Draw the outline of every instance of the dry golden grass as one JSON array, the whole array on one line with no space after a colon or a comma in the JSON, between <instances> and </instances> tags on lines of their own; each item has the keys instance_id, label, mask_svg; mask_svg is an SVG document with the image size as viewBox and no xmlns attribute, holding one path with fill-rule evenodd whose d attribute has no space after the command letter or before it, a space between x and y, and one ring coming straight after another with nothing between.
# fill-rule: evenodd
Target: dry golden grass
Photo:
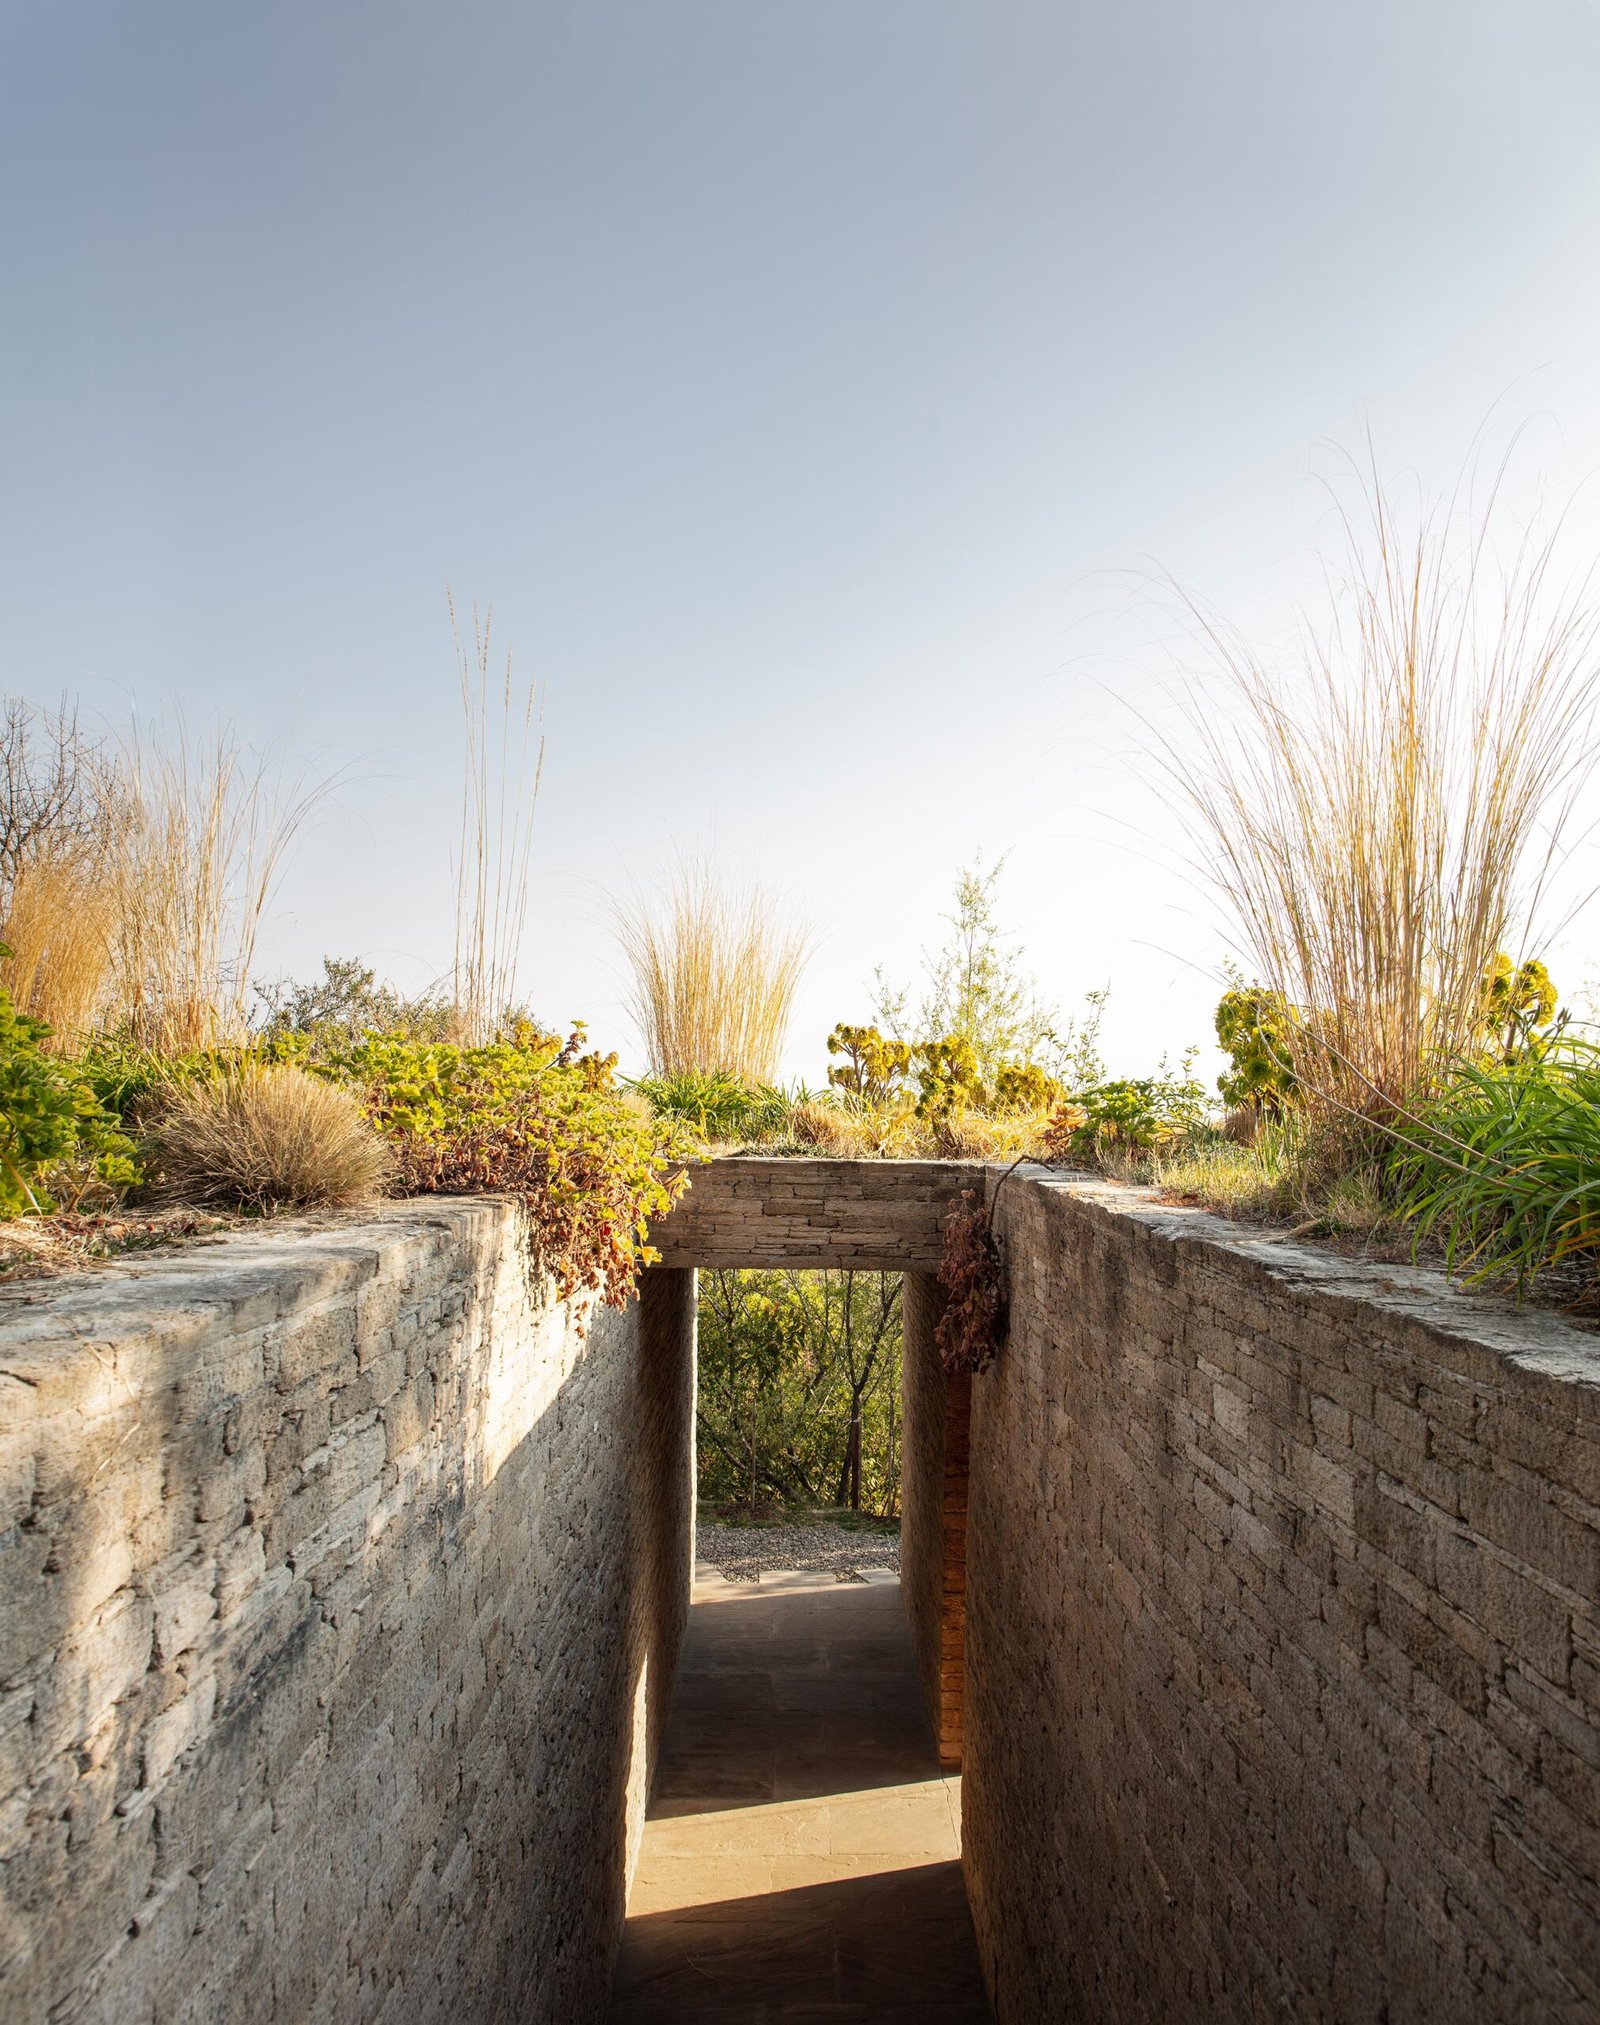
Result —
<instances>
[{"instance_id":1,"label":"dry golden grass","mask_svg":"<svg viewBox=\"0 0 1600 2025\"><path fill-rule=\"evenodd\" d=\"M184 1208L156 1210L143 1209L88 1213L64 1213L13 1219L0 1223L0 1283L89 1269L142 1253L174 1248L193 1241L211 1239L237 1225L236 1217Z\"/></svg>"},{"instance_id":2,"label":"dry golden grass","mask_svg":"<svg viewBox=\"0 0 1600 2025\"><path fill-rule=\"evenodd\" d=\"M11 886L0 941L11 953L0 958L0 986L10 992L15 1006L50 1025L52 1035L46 1045L58 1051L75 1051L98 1023L110 991L116 918L116 891L105 851L97 840L65 836L38 845L24 859Z\"/></svg>"},{"instance_id":3,"label":"dry golden grass","mask_svg":"<svg viewBox=\"0 0 1600 2025\"><path fill-rule=\"evenodd\" d=\"M821 1153L845 1157L858 1149L850 1118L840 1106L806 1100L791 1107L788 1120L789 1133L796 1143Z\"/></svg>"},{"instance_id":4,"label":"dry golden grass","mask_svg":"<svg viewBox=\"0 0 1600 2025\"><path fill-rule=\"evenodd\" d=\"M792 1105L787 1118L788 1137L799 1147L840 1158L905 1158L1009 1161L1023 1156L1042 1155L1051 1113L1047 1110L986 1113L965 1109L934 1120L919 1118L910 1104L880 1107L812 1100Z\"/></svg>"},{"instance_id":5,"label":"dry golden grass","mask_svg":"<svg viewBox=\"0 0 1600 2025\"><path fill-rule=\"evenodd\" d=\"M528 906L533 822L544 758L541 712L534 683L515 679L509 652L501 674L494 674L490 613L473 611L473 644L466 645L452 596L449 601L466 735L461 842L458 863L453 993L463 1042L476 1046L490 1041L518 1001L520 959Z\"/></svg>"},{"instance_id":6,"label":"dry golden grass","mask_svg":"<svg viewBox=\"0 0 1600 2025\"><path fill-rule=\"evenodd\" d=\"M613 906L614 930L631 974L630 1009L646 1047L653 1076L726 1072L761 1086L775 1081L796 990L808 956L809 937L784 917L769 895L756 884L736 892L703 860L680 861L657 899L636 896Z\"/></svg>"},{"instance_id":7,"label":"dry golden grass","mask_svg":"<svg viewBox=\"0 0 1600 2025\"><path fill-rule=\"evenodd\" d=\"M1192 606L1219 665L1220 680L1189 692L1190 747L1165 746L1162 756L1194 820L1197 868L1222 896L1253 978L1282 993L1295 1010L1294 1064L1333 1172L1351 1124L1396 1120L1439 1074L1482 1040L1481 978L1497 951L1532 955L1578 791L1595 755L1597 613L1590 576L1557 584L1553 542L1518 541L1503 560L1494 549L1495 499L1468 525L1453 506L1408 528L1373 474L1366 480L1366 519L1346 522L1348 566L1320 630L1306 629L1298 666L1286 674L1256 655L1236 633Z\"/></svg>"},{"instance_id":8,"label":"dry golden grass","mask_svg":"<svg viewBox=\"0 0 1600 2025\"><path fill-rule=\"evenodd\" d=\"M347 1206L370 1200L381 1188L391 1168L387 1150L351 1093L290 1067L247 1062L217 1079L175 1089L148 1136L146 1152L157 1198L194 1205L269 1210L282 1207Z\"/></svg>"},{"instance_id":9,"label":"dry golden grass","mask_svg":"<svg viewBox=\"0 0 1600 2025\"><path fill-rule=\"evenodd\" d=\"M324 790L287 778L268 758L252 757L229 731L192 740L181 723L164 744L132 741L122 756L118 782L105 799L115 816L113 855L115 902L113 1019L143 1045L165 1051L192 1049L242 1037L248 1024L249 987L259 929L292 841Z\"/></svg>"},{"instance_id":10,"label":"dry golden grass","mask_svg":"<svg viewBox=\"0 0 1600 2025\"><path fill-rule=\"evenodd\" d=\"M192 739L180 722L161 741L133 738L120 749L82 736L75 720L8 706L0 732L0 939L12 949L0 977L18 1004L52 1024L60 1046L75 1046L96 1025L122 1028L143 1045L174 1051L242 1037L247 1025L251 971L259 928L291 842L323 790L287 777L272 759L255 758L227 731Z\"/></svg>"}]
</instances>

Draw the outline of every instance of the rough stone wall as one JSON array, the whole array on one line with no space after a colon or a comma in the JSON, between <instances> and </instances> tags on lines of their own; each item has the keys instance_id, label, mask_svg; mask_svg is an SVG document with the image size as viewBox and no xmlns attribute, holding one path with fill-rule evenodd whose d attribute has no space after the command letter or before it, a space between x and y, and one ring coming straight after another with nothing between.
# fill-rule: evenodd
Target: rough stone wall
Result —
<instances>
[{"instance_id":1,"label":"rough stone wall","mask_svg":"<svg viewBox=\"0 0 1600 2025\"><path fill-rule=\"evenodd\" d=\"M965 1537L968 1484L968 1425L972 1382L969 1374L947 1379L932 1335L943 1309L944 1296L933 1273L909 1272L904 1276L903 1435L901 1558L902 1589L941 1764L956 1769L961 1763L965 1608Z\"/></svg>"},{"instance_id":2,"label":"rough stone wall","mask_svg":"<svg viewBox=\"0 0 1600 2025\"><path fill-rule=\"evenodd\" d=\"M693 1274L650 1275L641 1305L619 1314L530 1300L507 1205L479 1200L397 1206L368 1222L278 1227L148 1264L0 1292L0 2015L39 2020L563 2019L601 2017L649 1763L687 1605L692 1497Z\"/></svg>"},{"instance_id":3,"label":"rough stone wall","mask_svg":"<svg viewBox=\"0 0 1600 2025\"><path fill-rule=\"evenodd\" d=\"M1182 2020L1593 2021L1600 2012L1600 1343L1561 1321L1466 1298L1427 1272L1354 1267L1104 1187L1017 1179L999 1210L1013 1276L1012 1337L997 1366L973 1383L964 1820L971 1905L1000 2020Z\"/></svg>"},{"instance_id":4,"label":"rough stone wall","mask_svg":"<svg viewBox=\"0 0 1600 2025\"><path fill-rule=\"evenodd\" d=\"M943 1221L964 1188L982 1186L985 1170L976 1165L936 1161L732 1156L690 1169L690 1187L672 1211L652 1228L651 1241L667 1265L680 1267L901 1270L936 1270L941 1258Z\"/></svg>"}]
</instances>

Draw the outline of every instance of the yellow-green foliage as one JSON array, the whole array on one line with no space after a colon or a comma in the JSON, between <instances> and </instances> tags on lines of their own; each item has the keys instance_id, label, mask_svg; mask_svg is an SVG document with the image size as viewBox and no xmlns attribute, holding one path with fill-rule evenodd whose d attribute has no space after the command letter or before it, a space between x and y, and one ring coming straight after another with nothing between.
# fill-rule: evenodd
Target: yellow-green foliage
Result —
<instances>
[{"instance_id":1,"label":"yellow-green foliage","mask_svg":"<svg viewBox=\"0 0 1600 2025\"><path fill-rule=\"evenodd\" d=\"M912 1061L912 1049L904 1042L887 1038L875 1026L840 1023L828 1034L827 1047L830 1055L843 1055L844 1061L828 1068L828 1084L869 1107L892 1104L904 1091Z\"/></svg>"},{"instance_id":2,"label":"yellow-green foliage","mask_svg":"<svg viewBox=\"0 0 1600 2025\"><path fill-rule=\"evenodd\" d=\"M649 1222L665 1213L686 1184L685 1162L702 1157L699 1144L678 1120L655 1117L617 1083L616 1056L584 1051L581 1027L565 1040L528 1026L501 1041L475 1048L375 1036L308 1062L315 1072L361 1089L370 1115L391 1147L399 1188L408 1193L492 1192L516 1195L526 1208L532 1255L569 1293L588 1288L619 1307L631 1296L638 1270L658 1257L648 1243Z\"/></svg>"},{"instance_id":3,"label":"yellow-green foliage","mask_svg":"<svg viewBox=\"0 0 1600 2025\"><path fill-rule=\"evenodd\" d=\"M1557 1013L1559 994L1543 962L1530 959L1517 966L1504 952L1497 953L1487 969L1480 989L1487 1050L1505 1066L1542 1050L1560 1029Z\"/></svg>"},{"instance_id":4,"label":"yellow-green foliage","mask_svg":"<svg viewBox=\"0 0 1600 2025\"><path fill-rule=\"evenodd\" d=\"M1218 1080L1218 1089L1229 1107L1274 1116L1297 1099L1298 1085L1294 1069L1294 1028L1291 1010L1282 994L1260 985L1246 986L1239 984L1223 995L1216 1010L1215 1025L1218 1042L1231 1058L1231 1066Z\"/></svg>"}]
</instances>

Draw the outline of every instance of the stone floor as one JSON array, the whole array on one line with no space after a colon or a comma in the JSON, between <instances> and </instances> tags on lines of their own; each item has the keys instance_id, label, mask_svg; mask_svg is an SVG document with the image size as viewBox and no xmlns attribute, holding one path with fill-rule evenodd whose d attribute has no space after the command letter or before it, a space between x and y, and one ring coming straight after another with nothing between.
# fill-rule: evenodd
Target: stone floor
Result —
<instances>
[{"instance_id":1,"label":"stone floor","mask_svg":"<svg viewBox=\"0 0 1600 2025\"><path fill-rule=\"evenodd\" d=\"M973 2025L989 2019L959 1864L959 1780L941 1775L933 1752L896 1577L878 1572L845 1584L830 1575L763 1574L758 1586L730 1583L701 1570L613 1988L611 2025Z\"/></svg>"}]
</instances>

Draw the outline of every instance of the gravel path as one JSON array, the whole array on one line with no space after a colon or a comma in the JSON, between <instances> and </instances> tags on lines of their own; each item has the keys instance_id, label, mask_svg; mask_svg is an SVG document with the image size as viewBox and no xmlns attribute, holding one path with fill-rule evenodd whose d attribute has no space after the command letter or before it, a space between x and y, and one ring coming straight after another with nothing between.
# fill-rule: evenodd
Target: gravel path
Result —
<instances>
[{"instance_id":1,"label":"gravel path","mask_svg":"<svg viewBox=\"0 0 1600 2025\"><path fill-rule=\"evenodd\" d=\"M731 1526L703 1520L698 1527L697 1558L731 1581L756 1583L762 1571L832 1571L844 1579L865 1568L900 1570L898 1533L856 1532L827 1523L785 1526Z\"/></svg>"}]
</instances>

